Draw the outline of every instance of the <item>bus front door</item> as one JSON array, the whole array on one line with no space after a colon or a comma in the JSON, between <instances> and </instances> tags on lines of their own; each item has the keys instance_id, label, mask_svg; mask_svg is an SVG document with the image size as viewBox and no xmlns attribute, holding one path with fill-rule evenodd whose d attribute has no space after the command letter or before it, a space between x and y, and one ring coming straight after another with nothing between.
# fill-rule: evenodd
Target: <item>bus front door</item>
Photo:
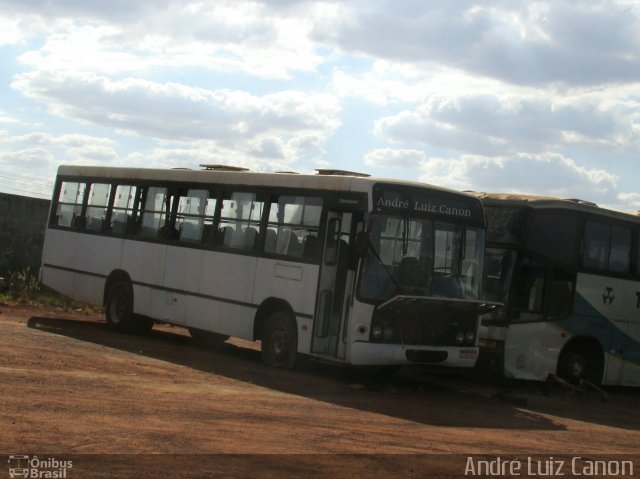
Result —
<instances>
[{"instance_id":1,"label":"bus front door","mask_svg":"<svg viewBox=\"0 0 640 479\"><path fill-rule=\"evenodd\" d=\"M311 351L314 353L334 358L345 358L345 345L340 341L341 333L344 329L343 318L347 317L348 302L351 292L346 290L352 287L353 281L347 277L354 273L348 270L348 244L352 227L352 213L333 211L329 211L326 226L317 300L315 309L313 338Z\"/></svg>"}]
</instances>

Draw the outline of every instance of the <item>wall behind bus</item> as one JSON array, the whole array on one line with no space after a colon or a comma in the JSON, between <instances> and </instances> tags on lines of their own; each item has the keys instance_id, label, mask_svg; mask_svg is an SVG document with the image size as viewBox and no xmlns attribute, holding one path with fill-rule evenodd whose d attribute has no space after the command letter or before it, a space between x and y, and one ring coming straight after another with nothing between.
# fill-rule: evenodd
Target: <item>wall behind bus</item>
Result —
<instances>
[{"instance_id":1,"label":"wall behind bus","mask_svg":"<svg viewBox=\"0 0 640 479\"><path fill-rule=\"evenodd\" d=\"M11 271L22 271L29 267L32 273L37 275L40 263L45 230L49 210L50 200L0 193L0 277Z\"/></svg>"}]
</instances>

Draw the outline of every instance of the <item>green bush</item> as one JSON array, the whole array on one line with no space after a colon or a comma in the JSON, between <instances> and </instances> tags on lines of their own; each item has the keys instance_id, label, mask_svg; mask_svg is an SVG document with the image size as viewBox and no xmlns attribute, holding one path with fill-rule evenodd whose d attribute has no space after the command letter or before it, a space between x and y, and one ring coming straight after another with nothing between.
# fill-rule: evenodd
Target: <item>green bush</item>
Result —
<instances>
[{"instance_id":1,"label":"green bush","mask_svg":"<svg viewBox=\"0 0 640 479\"><path fill-rule=\"evenodd\" d=\"M0 301L6 303L16 303L36 305L52 308L66 310L83 310L95 312L100 312L101 308L96 307L75 301L56 292L44 286L30 268L26 268L20 271L9 272L5 281L5 291L0 291Z\"/></svg>"},{"instance_id":2,"label":"green bush","mask_svg":"<svg viewBox=\"0 0 640 479\"><path fill-rule=\"evenodd\" d=\"M42 289L42 286L37 277L29 268L25 268L24 270L11 272L9 274L7 282L7 292L14 300L33 301L37 300Z\"/></svg>"}]
</instances>

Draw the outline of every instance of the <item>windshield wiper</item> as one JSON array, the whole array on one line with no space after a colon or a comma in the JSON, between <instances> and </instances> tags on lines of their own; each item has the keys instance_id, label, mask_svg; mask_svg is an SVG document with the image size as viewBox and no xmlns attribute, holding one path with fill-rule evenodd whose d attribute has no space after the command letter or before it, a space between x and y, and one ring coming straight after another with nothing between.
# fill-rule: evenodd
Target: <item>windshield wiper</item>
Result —
<instances>
[{"instance_id":1,"label":"windshield wiper","mask_svg":"<svg viewBox=\"0 0 640 479\"><path fill-rule=\"evenodd\" d=\"M387 267L382 260L370 239L371 238L367 238L368 247L373 253L375 257L379 262L382 266L385 272L389 277L398 290L399 291L402 289L399 283L392 273L387 269Z\"/></svg>"}]
</instances>

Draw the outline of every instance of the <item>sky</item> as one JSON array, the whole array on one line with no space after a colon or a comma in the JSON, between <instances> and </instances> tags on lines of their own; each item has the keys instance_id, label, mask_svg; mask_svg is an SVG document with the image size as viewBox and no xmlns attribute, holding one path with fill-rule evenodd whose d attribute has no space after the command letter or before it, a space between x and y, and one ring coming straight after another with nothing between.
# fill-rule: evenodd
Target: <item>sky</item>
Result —
<instances>
[{"instance_id":1,"label":"sky","mask_svg":"<svg viewBox=\"0 0 640 479\"><path fill-rule=\"evenodd\" d=\"M6 0L0 1L0 191L49 198L57 167L61 164L197 168L200 163L232 164L253 170L313 172L317 168L336 168L364 172L379 177L415 180L461 190L526 193L588 200L621 211L640 211L640 2L633 0L470 1L412 0L294 1L152 0L140 1Z\"/></svg>"}]
</instances>

